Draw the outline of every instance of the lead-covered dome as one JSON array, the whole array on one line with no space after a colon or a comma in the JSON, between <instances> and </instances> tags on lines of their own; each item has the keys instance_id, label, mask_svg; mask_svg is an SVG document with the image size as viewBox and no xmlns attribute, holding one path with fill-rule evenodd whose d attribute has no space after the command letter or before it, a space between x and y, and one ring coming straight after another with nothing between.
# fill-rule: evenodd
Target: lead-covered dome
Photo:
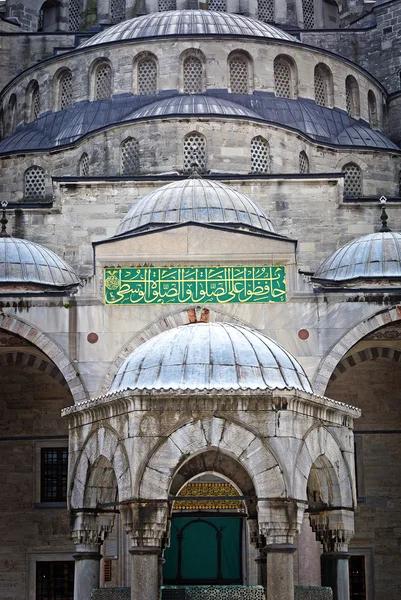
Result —
<instances>
[{"instance_id":1,"label":"lead-covered dome","mask_svg":"<svg viewBox=\"0 0 401 600\"><path fill-rule=\"evenodd\" d=\"M344 283L356 280L401 279L401 233L388 231L369 234L353 240L336 251L327 259L323 263L314 274L313 279L319 282L336 283Z\"/></svg>"},{"instance_id":2,"label":"lead-covered dome","mask_svg":"<svg viewBox=\"0 0 401 600\"><path fill-rule=\"evenodd\" d=\"M140 229L144 229L164 225L180 224L189 222L225 226L242 227L262 230L270 233L274 233L273 225L263 212L249 197L222 183L205 179L191 178L186 180L176 181L160 188L146 195L135 205L128 212L117 229L116 235L122 235Z\"/></svg>"},{"instance_id":3,"label":"lead-covered dome","mask_svg":"<svg viewBox=\"0 0 401 600\"><path fill-rule=\"evenodd\" d=\"M278 28L258 20L234 14L204 10L176 10L149 14L119 23L95 35L81 44L80 48L110 43L149 38L175 36L194 36L211 35L219 37L224 36L239 36L264 38L283 41L298 42L294 37Z\"/></svg>"},{"instance_id":4,"label":"lead-covered dome","mask_svg":"<svg viewBox=\"0 0 401 600\"><path fill-rule=\"evenodd\" d=\"M0 289L4 286L13 288L22 286L27 290L31 286L36 290L45 288L50 289L69 289L79 284L79 279L73 269L62 259L49 249L30 241L12 237L0 237Z\"/></svg>"},{"instance_id":5,"label":"lead-covered dome","mask_svg":"<svg viewBox=\"0 0 401 600\"><path fill-rule=\"evenodd\" d=\"M152 338L134 350L121 365L108 394L121 392L127 389L138 390L237 390L295 389L312 393L312 389L303 369L294 357L282 347L261 333L239 325L224 323L196 323L168 330Z\"/></svg>"}]
</instances>

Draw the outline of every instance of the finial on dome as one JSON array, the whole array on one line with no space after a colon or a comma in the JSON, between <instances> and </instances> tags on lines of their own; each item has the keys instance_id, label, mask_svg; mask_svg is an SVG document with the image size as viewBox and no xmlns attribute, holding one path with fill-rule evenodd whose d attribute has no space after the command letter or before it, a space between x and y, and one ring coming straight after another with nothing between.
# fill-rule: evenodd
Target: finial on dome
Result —
<instances>
[{"instance_id":1,"label":"finial on dome","mask_svg":"<svg viewBox=\"0 0 401 600\"><path fill-rule=\"evenodd\" d=\"M388 199L384 196L382 196L379 201L381 205L381 212L380 219L382 223L382 225L379 231L382 232L389 232L392 230L387 226L388 216L385 209L385 205Z\"/></svg>"},{"instance_id":2,"label":"finial on dome","mask_svg":"<svg viewBox=\"0 0 401 600\"><path fill-rule=\"evenodd\" d=\"M10 237L6 230L6 226L8 222L8 220L6 216L6 209L8 205L8 201L1 201L1 206L3 210L3 212L2 216L0 220L1 226L0 237Z\"/></svg>"},{"instance_id":3,"label":"finial on dome","mask_svg":"<svg viewBox=\"0 0 401 600\"><path fill-rule=\"evenodd\" d=\"M198 163L199 162L195 162L191 163L191 169L188 176L189 179L200 179L203 177L202 176L200 172L200 167Z\"/></svg>"}]
</instances>

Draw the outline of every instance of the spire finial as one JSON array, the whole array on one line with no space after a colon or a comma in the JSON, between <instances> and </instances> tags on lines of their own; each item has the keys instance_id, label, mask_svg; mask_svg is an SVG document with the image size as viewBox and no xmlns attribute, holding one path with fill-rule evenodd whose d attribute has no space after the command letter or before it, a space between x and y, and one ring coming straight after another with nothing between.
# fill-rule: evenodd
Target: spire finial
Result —
<instances>
[{"instance_id":1,"label":"spire finial","mask_svg":"<svg viewBox=\"0 0 401 600\"><path fill-rule=\"evenodd\" d=\"M8 222L8 220L6 216L6 209L8 205L8 202L4 200L4 201L1 202L1 206L3 210L2 216L0 220L1 226L0 237L10 237L6 230L6 226Z\"/></svg>"},{"instance_id":2,"label":"spire finial","mask_svg":"<svg viewBox=\"0 0 401 600\"><path fill-rule=\"evenodd\" d=\"M379 231L382 232L389 232L391 231L387 224L388 218L388 216L385 209L385 205L388 199L384 196L382 196L379 201L381 205L381 212L380 219L382 223L382 225Z\"/></svg>"}]
</instances>

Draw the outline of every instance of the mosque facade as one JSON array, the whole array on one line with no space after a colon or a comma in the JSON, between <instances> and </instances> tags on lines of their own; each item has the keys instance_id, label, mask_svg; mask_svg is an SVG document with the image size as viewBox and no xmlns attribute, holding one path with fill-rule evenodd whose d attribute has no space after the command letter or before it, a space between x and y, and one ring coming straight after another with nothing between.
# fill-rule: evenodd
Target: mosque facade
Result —
<instances>
[{"instance_id":1,"label":"mosque facade","mask_svg":"<svg viewBox=\"0 0 401 600\"><path fill-rule=\"evenodd\" d=\"M396 600L401 596L401 400L401 52L401 0L136 0L6 0L0 3L0 397L1 507L0 597L4 600Z\"/></svg>"}]
</instances>

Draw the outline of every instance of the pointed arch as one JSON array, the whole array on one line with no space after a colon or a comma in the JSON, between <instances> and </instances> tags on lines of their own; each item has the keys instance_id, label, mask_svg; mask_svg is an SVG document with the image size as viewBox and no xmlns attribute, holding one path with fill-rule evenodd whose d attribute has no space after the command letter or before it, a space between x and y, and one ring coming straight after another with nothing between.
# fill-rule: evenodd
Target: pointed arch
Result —
<instances>
[{"instance_id":1,"label":"pointed arch","mask_svg":"<svg viewBox=\"0 0 401 600\"><path fill-rule=\"evenodd\" d=\"M64 110L70 107L72 103L73 83L73 79L71 70L67 68L63 68L57 72L54 78L54 110L59 111Z\"/></svg>"},{"instance_id":2,"label":"pointed arch","mask_svg":"<svg viewBox=\"0 0 401 600\"><path fill-rule=\"evenodd\" d=\"M251 79L253 67L252 60L249 54L242 51L234 51L229 55L228 60L229 90L231 93L242 94L249 94L252 87Z\"/></svg>"},{"instance_id":3,"label":"pointed arch","mask_svg":"<svg viewBox=\"0 0 401 600\"><path fill-rule=\"evenodd\" d=\"M111 98L113 89L113 74L111 65L109 60L105 59L96 59L90 69L91 87L92 91L91 96L93 100L101 100Z\"/></svg>"},{"instance_id":4,"label":"pointed arch","mask_svg":"<svg viewBox=\"0 0 401 600\"><path fill-rule=\"evenodd\" d=\"M274 61L274 78L275 96L292 99L297 97L297 71L295 63L291 57L284 55L278 55Z\"/></svg>"},{"instance_id":5,"label":"pointed arch","mask_svg":"<svg viewBox=\"0 0 401 600\"><path fill-rule=\"evenodd\" d=\"M10 97L8 104L7 111L8 117L8 134L11 135L15 132L17 121L17 99L16 94L12 93Z\"/></svg>"},{"instance_id":6,"label":"pointed arch","mask_svg":"<svg viewBox=\"0 0 401 600\"><path fill-rule=\"evenodd\" d=\"M368 108L369 120L369 124L371 128L377 128L378 126L378 117L377 102L375 93L371 90L369 90L368 93Z\"/></svg>"},{"instance_id":7,"label":"pointed arch","mask_svg":"<svg viewBox=\"0 0 401 600\"><path fill-rule=\"evenodd\" d=\"M26 114L26 122L29 123L35 120L39 117L41 110L41 105L40 90L38 82L36 80L32 80L28 85L26 91L26 98L25 102Z\"/></svg>"},{"instance_id":8,"label":"pointed arch","mask_svg":"<svg viewBox=\"0 0 401 600\"><path fill-rule=\"evenodd\" d=\"M315 103L321 106L328 107L333 106L333 78L331 70L324 63L320 63L315 66L314 75L314 85Z\"/></svg>"},{"instance_id":9,"label":"pointed arch","mask_svg":"<svg viewBox=\"0 0 401 600\"><path fill-rule=\"evenodd\" d=\"M150 95L157 94L158 90L158 62L157 58L153 53L147 52L143 52L138 55L135 60L134 65L135 80L134 85L135 92L139 95Z\"/></svg>"},{"instance_id":10,"label":"pointed arch","mask_svg":"<svg viewBox=\"0 0 401 600\"><path fill-rule=\"evenodd\" d=\"M205 88L205 76L206 60L204 55L200 50L194 49L189 49L183 52L180 58L182 75L182 81L181 88L183 93L190 94L200 94L204 92Z\"/></svg>"},{"instance_id":11,"label":"pointed arch","mask_svg":"<svg viewBox=\"0 0 401 600\"><path fill-rule=\"evenodd\" d=\"M350 117L358 118L360 115L360 101L359 86L357 80L352 75L348 75L346 79L345 85L346 91L346 109Z\"/></svg>"}]
</instances>

